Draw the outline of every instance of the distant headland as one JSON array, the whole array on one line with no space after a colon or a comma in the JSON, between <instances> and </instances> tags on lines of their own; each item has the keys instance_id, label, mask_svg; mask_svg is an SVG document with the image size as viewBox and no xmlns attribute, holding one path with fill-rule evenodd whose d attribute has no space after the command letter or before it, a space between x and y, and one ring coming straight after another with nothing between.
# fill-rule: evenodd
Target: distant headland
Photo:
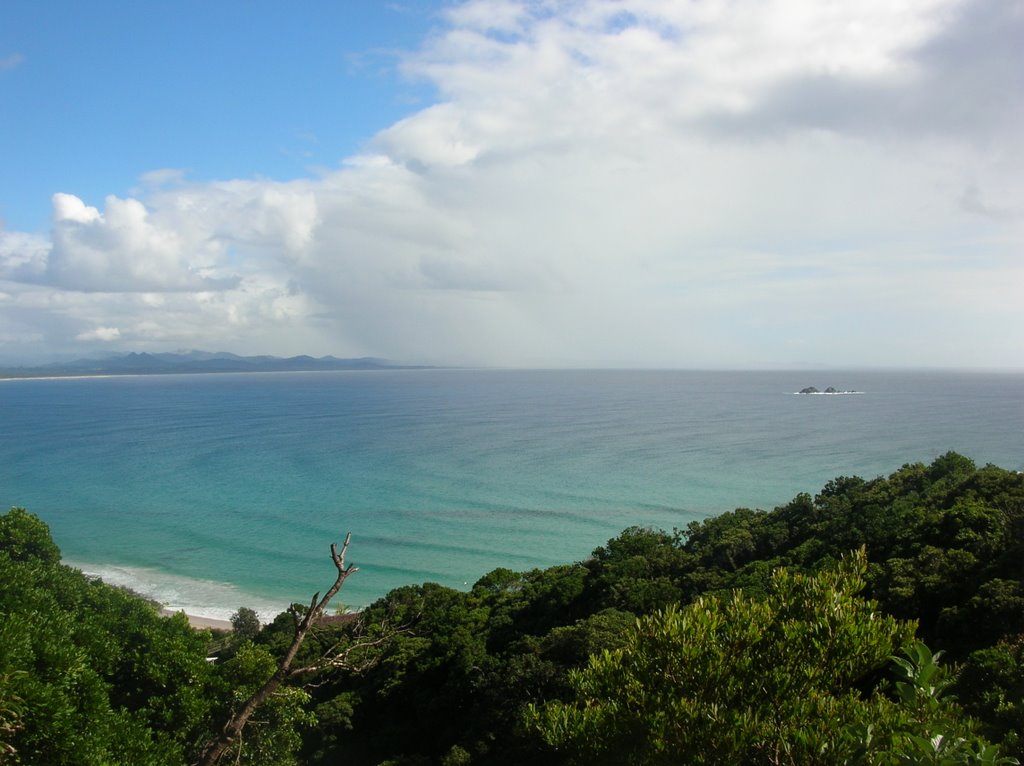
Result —
<instances>
[{"instance_id":1,"label":"distant headland","mask_svg":"<svg viewBox=\"0 0 1024 766\"><path fill-rule=\"evenodd\" d=\"M421 365L408 365L374 357L342 358L331 356L315 357L304 355L284 358L266 355L254 356L242 356L226 352L189 351L182 353L159 353L135 352L33 366L0 368L0 378L82 377L93 376L214 373L271 372L408 369L428 369Z\"/></svg>"}]
</instances>

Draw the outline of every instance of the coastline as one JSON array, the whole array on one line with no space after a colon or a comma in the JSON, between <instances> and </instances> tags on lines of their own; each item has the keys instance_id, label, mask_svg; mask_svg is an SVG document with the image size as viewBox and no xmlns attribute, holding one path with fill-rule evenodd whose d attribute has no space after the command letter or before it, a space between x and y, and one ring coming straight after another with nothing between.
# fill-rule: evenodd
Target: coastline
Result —
<instances>
[{"instance_id":1,"label":"coastline","mask_svg":"<svg viewBox=\"0 0 1024 766\"><path fill-rule=\"evenodd\" d=\"M84 572L86 576L99 579L112 586L124 589L155 604L160 614L167 616L183 612L194 627L231 630L230 616L242 605L255 609L262 623L267 624L288 607L286 603L273 601L242 591L231 583L200 579L164 572L156 568L114 564L99 564L64 558L61 563Z\"/></svg>"},{"instance_id":2,"label":"coastline","mask_svg":"<svg viewBox=\"0 0 1024 766\"><path fill-rule=\"evenodd\" d=\"M57 375L41 376L43 375L33 375L21 376L0 374L0 382L5 381L46 381L76 379L95 379L125 377L132 377L132 374L126 373L110 373L108 374L79 374Z\"/></svg>"},{"instance_id":3,"label":"coastline","mask_svg":"<svg viewBox=\"0 0 1024 766\"><path fill-rule=\"evenodd\" d=\"M164 607L159 610L159 614L164 617L170 617L180 614L184 614L191 627L198 630L207 629L226 631L232 631L233 627L231 621L189 614L183 610L176 610Z\"/></svg>"}]
</instances>

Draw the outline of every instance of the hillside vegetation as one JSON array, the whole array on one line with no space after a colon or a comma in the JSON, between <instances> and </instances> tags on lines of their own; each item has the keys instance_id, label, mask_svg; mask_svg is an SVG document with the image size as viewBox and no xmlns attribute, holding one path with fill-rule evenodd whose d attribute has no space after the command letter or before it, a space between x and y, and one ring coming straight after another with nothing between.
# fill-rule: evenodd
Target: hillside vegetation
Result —
<instances>
[{"instance_id":1,"label":"hillside vegetation","mask_svg":"<svg viewBox=\"0 0 1024 766\"><path fill-rule=\"evenodd\" d=\"M1009 763L1024 750L1024 475L948 453L929 465L906 465L887 478L836 477L815 496L804 494L771 511L741 509L673 531L629 528L581 562L526 572L495 569L465 593L429 583L395 589L355 619L323 623L306 638L294 666L312 669L289 680L255 714L223 763L469 764L674 763ZM258 632L253 628L228 636L190 630L183 617L161 618L151 604L65 567L44 523L22 509L0 516L0 764L191 763L246 696L274 672L305 608L298 606Z\"/></svg>"}]
</instances>

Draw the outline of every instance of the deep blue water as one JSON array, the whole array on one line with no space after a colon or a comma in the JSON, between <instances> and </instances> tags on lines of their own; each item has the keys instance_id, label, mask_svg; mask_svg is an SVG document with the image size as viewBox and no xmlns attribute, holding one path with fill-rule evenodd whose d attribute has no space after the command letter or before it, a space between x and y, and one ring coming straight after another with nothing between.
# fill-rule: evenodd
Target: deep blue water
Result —
<instances>
[{"instance_id":1,"label":"deep blue water","mask_svg":"<svg viewBox=\"0 0 1024 766\"><path fill-rule=\"evenodd\" d=\"M877 476L952 450L1014 470L1024 467L1024 375L1004 373L574 371L409 370L0 381L0 505L24 505L47 521L67 561L199 613L223 617L244 603L270 613L326 587L334 578L327 545L353 531L350 557L362 570L349 580L341 599L360 606L399 585L430 580L460 588L497 566L525 569L580 559L630 524L671 528L740 506L771 508L804 491L813 493L835 475ZM857 390L857 396L799 396L792 393L807 385Z\"/></svg>"}]
</instances>

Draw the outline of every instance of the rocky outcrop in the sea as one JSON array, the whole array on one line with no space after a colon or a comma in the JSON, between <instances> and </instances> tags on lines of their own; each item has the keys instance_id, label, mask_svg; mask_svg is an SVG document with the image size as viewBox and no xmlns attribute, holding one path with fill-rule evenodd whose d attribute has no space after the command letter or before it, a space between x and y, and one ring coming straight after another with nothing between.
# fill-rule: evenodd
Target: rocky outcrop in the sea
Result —
<instances>
[{"instance_id":1,"label":"rocky outcrop in the sea","mask_svg":"<svg viewBox=\"0 0 1024 766\"><path fill-rule=\"evenodd\" d=\"M824 391L822 391L813 386L809 386L802 389L796 393L803 394L848 394L859 393L855 391L845 390L841 391L831 386L827 387Z\"/></svg>"}]
</instances>

